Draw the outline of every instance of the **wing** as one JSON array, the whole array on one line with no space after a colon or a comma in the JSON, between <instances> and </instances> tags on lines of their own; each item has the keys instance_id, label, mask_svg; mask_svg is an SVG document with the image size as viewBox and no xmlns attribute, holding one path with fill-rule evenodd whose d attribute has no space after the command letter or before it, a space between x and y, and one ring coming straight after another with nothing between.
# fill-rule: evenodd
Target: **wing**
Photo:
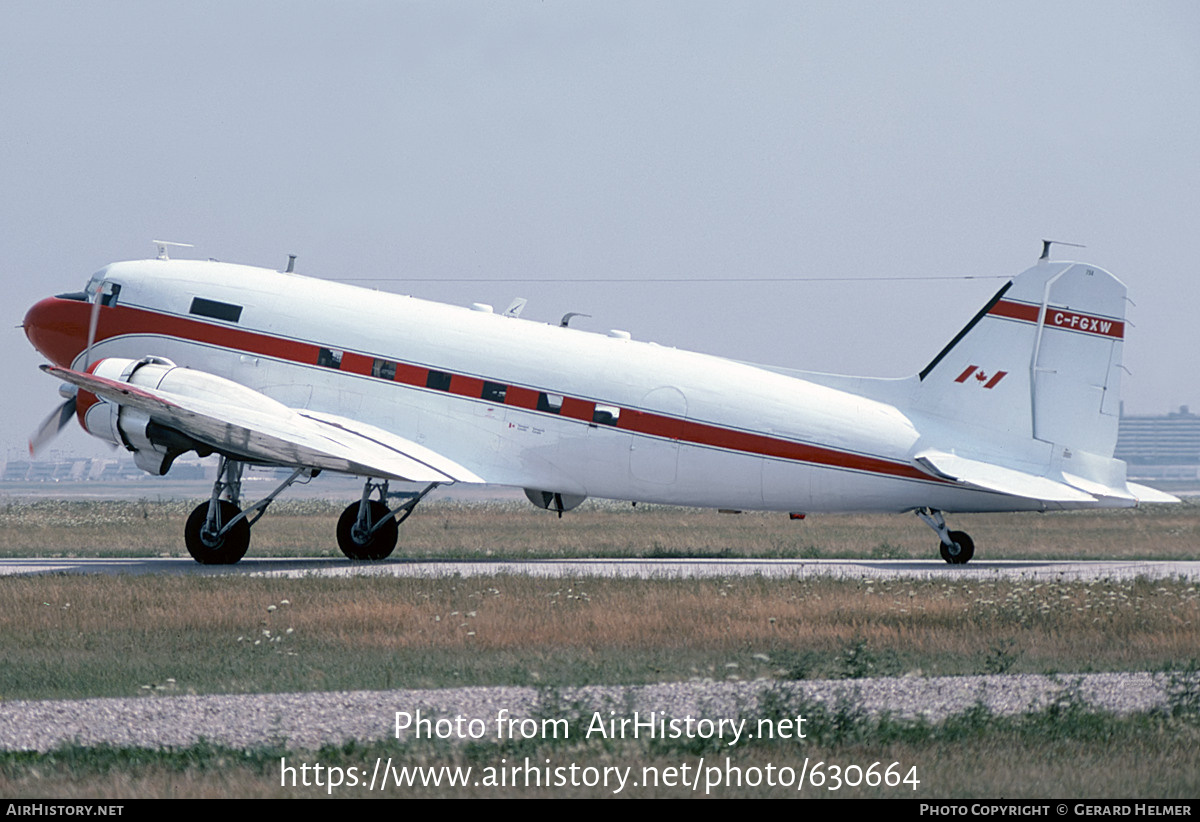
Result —
<instances>
[{"instance_id":1,"label":"wing","mask_svg":"<svg viewBox=\"0 0 1200 822\"><path fill-rule=\"evenodd\" d=\"M175 385L180 390L170 391L45 364L42 370L118 406L135 409L148 416L151 421L226 455L241 460L294 467L307 467L353 474L421 482L486 482L471 470L412 441L382 429L346 417L292 409L242 385L208 373L170 367L180 373L173 382L161 374L156 377L156 385Z\"/></svg>"}]
</instances>

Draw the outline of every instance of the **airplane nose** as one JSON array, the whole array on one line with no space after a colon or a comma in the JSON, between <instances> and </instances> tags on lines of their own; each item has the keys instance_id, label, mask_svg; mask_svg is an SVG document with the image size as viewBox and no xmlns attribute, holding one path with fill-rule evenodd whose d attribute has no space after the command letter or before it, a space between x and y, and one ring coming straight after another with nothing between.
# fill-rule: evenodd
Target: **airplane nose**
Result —
<instances>
[{"instance_id":1,"label":"airplane nose","mask_svg":"<svg viewBox=\"0 0 1200 822\"><path fill-rule=\"evenodd\" d=\"M51 297L40 301L30 308L24 318L23 327L27 337L37 350L57 365L69 368L77 357L86 348L91 304L80 300Z\"/></svg>"}]
</instances>

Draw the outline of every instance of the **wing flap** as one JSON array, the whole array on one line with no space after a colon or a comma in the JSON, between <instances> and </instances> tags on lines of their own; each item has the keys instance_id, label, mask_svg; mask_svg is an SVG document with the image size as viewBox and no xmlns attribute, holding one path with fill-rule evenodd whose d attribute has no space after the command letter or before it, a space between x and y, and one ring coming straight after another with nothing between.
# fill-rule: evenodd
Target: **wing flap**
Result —
<instances>
[{"instance_id":1,"label":"wing flap","mask_svg":"<svg viewBox=\"0 0 1200 822\"><path fill-rule=\"evenodd\" d=\"M450 477L455 481L467 483L486 483L485 479L469 469L413 441L377 427L349 418L307 410L297 412L299 416L321 426L326 433L343 439L347 437L367 447L379 447L403 455Z\"/></svg>"},{"instance_id":2,"label":"wing flap","mask_svg":"<svg viewBox=\"0 0 1200 822\"><path fill-rule=\"evenodd\" d=\"M50 374L106 400L143 411L160 424L176 430L220 452L252 461L419 482L485 482L478 475L461 465L403 437L354 420L292 409L258 393L253 407L152 389L55 366L42 366ZM214 381L223 379L209 374Z\"/></svg>"}]
</instances>

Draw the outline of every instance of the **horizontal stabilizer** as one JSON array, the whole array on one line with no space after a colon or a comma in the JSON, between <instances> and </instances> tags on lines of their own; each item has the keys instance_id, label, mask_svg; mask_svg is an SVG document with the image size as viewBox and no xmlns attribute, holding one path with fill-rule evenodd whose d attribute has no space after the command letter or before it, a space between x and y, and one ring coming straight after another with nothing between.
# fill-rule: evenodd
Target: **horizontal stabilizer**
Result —
<instances>
[{"instance_id":1,"label":"horizontal stabilizer","mask_svg":"<svg viewBox=\"0 0 1200 822\"><path fill-rule=\"evenodd\" d=\"M1139 503L1180 503L1180 499L1172 495L1144 485L1133 483L1127 483L1128 489L1137 499Z\"/></svg>"},{"instance_id":2,"label":"horizontal stabilizer","mask_svg":"<svg viewBox=\"0 0 1200 822\"><path fill-rule=\"evenodd\" d=\"M1055 503L1095 502L1095 496L1049 478L937 450L927 450L914 455L913 464L934 476L979 488L1013 496Z\"/></svg>"}]
</instances>

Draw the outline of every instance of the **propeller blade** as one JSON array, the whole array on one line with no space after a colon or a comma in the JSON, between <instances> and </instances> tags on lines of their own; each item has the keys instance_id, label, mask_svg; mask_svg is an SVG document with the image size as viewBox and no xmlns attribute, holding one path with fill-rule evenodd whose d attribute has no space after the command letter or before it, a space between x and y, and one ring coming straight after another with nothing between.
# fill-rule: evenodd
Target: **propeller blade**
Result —
<instances>
[{"instance_id":1,"label":"propeller blade","mask_svg":"<svg viewBox=\"0 0 1200 822\"><path fill-rule=\"evenodd\" d=\"M74 396L64 402L46 417L29 440L29 448L31 456L36 456L48 443L52 441L76 413L77 400Z\"/></svg>"},{"instance_id":2,"label":"propeller blade","mask_svg":"<svg viewBox=\"0 0 1200 822\"><path fill-rule=\"evenodd\" d=\"M83 370L87 371L91 364L91 355L97 332L100 310L103 300L103 285L95 293L90 313L87 344L84 354Z\"/></svg>"}]
</instances>

